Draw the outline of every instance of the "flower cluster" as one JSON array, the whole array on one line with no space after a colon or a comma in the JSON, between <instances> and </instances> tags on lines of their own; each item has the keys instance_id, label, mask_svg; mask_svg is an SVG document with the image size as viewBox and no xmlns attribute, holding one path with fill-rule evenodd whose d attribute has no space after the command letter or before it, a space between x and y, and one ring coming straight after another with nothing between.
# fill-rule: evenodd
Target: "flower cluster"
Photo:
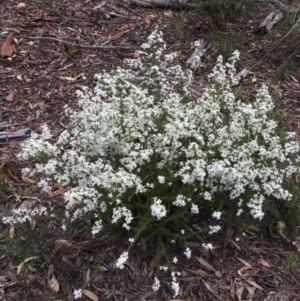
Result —
<instances>
[{"instance_id":1,"label":"flower cluster","mask_svg":"<svg viewBox=\"0 0 300 301\"><path fill-rule=\"evenodd\" d=\"M202 91L202 96L196 99L193 93L193 74L173 63L177 54L165 54L166 46L162 38L162 32L155 30L143 46L138 58L124 61L125 66L110 73L96 74L97 83L94 89L83 88L78 92L80 111L66 110L73 127L71 131L64 131L56 142L52 144L50 131L46 130L40 135L34 134L23 146L19 159L26 160L33 157L42 160L33 170L25 169L27 175L42 174L39 186L45 191L51 191L54 182L64 186L65 213L66 219L63 224L92 215L95 221L91 231L94 236L102 229L105 220L131 231L130 246L137 242L143 231L153 226L156 230L163 221L170 223L182 218L182 226L189 215L196 216L204 208L210 208L213 218L219 220L224 212L224 205L233 205L237 215L247 214L259 219L264 216L263 205L266 197L270 196L283 200L290 200L291 194L285 188L285 182L299 172L298 159L299 146L290 132L284 140L275 134L279 124L270 117L274 106L265 84L258 92L255 101L249 102L237 99L233 86L235 82L235 64L239 57L237 50L226 64L219 58L210 76L211 84ZM34 214L42 214L35 211L29 216L13 211L14 215L4 218L6 223L27 221ZM122 269L129 256L126 250L116 262L116 266ZM172 286L176 294L180 291L176 276L172 274ZM206 230L212 234L220 230L220 226L214 225ZM152 289L159 290L160 282L156 278ZM184 253L187 258L191 258L191 250L187 247ZM183 240L190 228L181 229ZM178 237L178 231L168 240L175 241ZM212 249L212 244L202 243L205 248Z\"/></svg>"}]
</instances>

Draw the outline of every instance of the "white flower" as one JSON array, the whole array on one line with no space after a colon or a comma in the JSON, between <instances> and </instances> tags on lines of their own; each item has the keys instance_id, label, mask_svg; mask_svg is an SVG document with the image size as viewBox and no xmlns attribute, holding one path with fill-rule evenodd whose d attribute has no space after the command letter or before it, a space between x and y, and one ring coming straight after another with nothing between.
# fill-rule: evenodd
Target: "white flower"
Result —
<instances>
[{"instance_id":1,"label":"white flower","mask_svg":"<svg viewBox=\"0 0 300 301\"><path fill-rule=\"evenodd\" d=\"M116 263L116 267L122 269L124 269L124 265L128 259L129 258L128 253L126 250L125 252L123 252L119 258Z\"/></svg>"},{"instance_id":2,"label":"white flower","mask_svg":"<svg viewBox=\"0 0 300 301\"><path fill-rule=\"evenodd\" d=\"M103 226L102 224L102 220L95 221L95 224L93 225L91 233L94 235L100 232Z\"/></svg>"},{"instance_id":3,"label":"white flower","mask_svg":"<svg viewBox=\"0 0 300 301\"><path fill-rule=\"evenodd\" d=\"M210 200L208 201L212 200L212 197L211 192L210 194L207 190L205 193L204 191L204 199L206 200Z\"/></svg>"},{"instance_id":4,"label":"white flower","mask_svg":"<svg viewBox=\"0 0 300 301\"><path fill-rule=\"evenodd\" d=\"M210 243L203 243L202 245L205 249L212 250L213 249L213 245Z\"/></svg>"},{"instance_id":5,"label":"white flower","mask_svg":"<svg viewBox=\"0 0 300 301\"><path fill-rule=\"evenodd\" d=\"M157 218L157 220L160 220L161 218L166 216L167 212L165 206L161 205L162 201L160 199L154 198L154 203L155 204L151 205L151 212L152 216L153 216Z\"/></svg>"},{"instance_id":6,"label":"white flower","mask_svg":"<svg viewBox=\"0 0 300 301\"><path fill-rule=\"evenodd\" d=\"M176 199L173 203L174 206L183 207L186 205L187 199L186 197L180 194L176 197Z\"/></svg>"},{"instance_id":7,"label":"white flower","mask_svg":"<svg viewBox=\"0 0 300 301\"><path fill-rule=\"evenodd\" d=\"M163 176L158 176L158 180L160 184L164 184L165 182L165 177Z\"/></svg>"},{"instance_id":8,"label":"white flower","mask_svg":"<svg viewBox=\"0 0 300 301\"><path fill-rule=\"evenodd\" d=\"M143 43L141 46L142 49L145 50L150 48L152 46L146 43Z\"/></svg>"},{"instance_id":9,"label":"white flower","mask_svg":"<svg viewBox=\"0 0 300 301\"><path fill-rule=\"evenodd\" d=\"M214 211L212 215L212 217L218 220L221 218L222 212L218 211Z\"/></svg>"},{"instance_id":10,"label":"white flower","mask_svg":"<svg viewBox=\"0 0 300 301\"><path fill-rule=\"evenodd\" d=\"M175 265L178 261L177 257L174 257L173 259L173 263L175 263Z\"/></svg>"},{"instance_id":11,"label":"white flower","mask_svg":"<svg viewBox=\"0 0 300 301\"><path fill-rule=\"evenodd\" d=\"M82 297L82 290L80 289L76 290L75 289L73 293L74 299L78 299Z\"/></svg>"},{"instance_id":12,"label":"white flower","mask_svg":"<svg viewBox=\"0 0 300 301\"><path fill-rule=\"evenodd\" d=\"M264 198L264 196L260 195L254 195L254 196L247 205L251 209L250 213L252 214L254 218L262 219L264 215L264 213L262 209L262 205Z\"/></svg>"},{"instance_id":13,"label":"white flower","mask_svg":"<svg viewBox=\"0 0 300 301\"><path fill-rule=\"evenodd\" d=\"M171 274L172 278L172 282L171 286L174 291L174 296L172 297L176 297L179 294L180 288L178 281L177 283L177 279L175 273L176 272L172 272Z\"/></svg>"},{"instance_id":14,"label":"white flower","mask_svg":"<svg viewBox=\"0 0 300 301\"><path fill-rule=\"evenodd\" d=\"M166 266L161 266L160 264L159 268L160 270L167 271L168 269L168 267Z\"/></svg>"},{"instance_id":15,"label":"white flower","mask_svg":"<svg viewBox=\"0 0 300 301\"><path fill-rule=\"evenodd\" d=\"M157 277L154 277L154 284L152 286L153 291L158 291L160 287L160 282Z\"/></svg>"},{"instance_id":16,"label":"white flower","mask_svg":"<svg viewBox=\"0 0 300 301\"><path fill-rule=\"evenodd\" d=\"M188 246L185 251L183 253L188 259L191 258L191 250Z\"/></svg>"},{"instance_id":17,"label":"white flower","mask_svg":"<svg viewBox=\"0 0 300 301\"><path fill-rule=\"evenodd\" d=\"M196 214L200 213L199 212L199 208L198 205L192 204L191 209L191 213Z\"/></svg>"},{"instance_id":18,"label":"white flower","mask_svg":"<svg viewBox=\"0 0 300 301\"><path fill-rule=\"evenodd\" d=\"M238 216L240 216L242 214L243 210L244 209L238 209L237 213L235 214Z\"/></svg>"},{"instance_id":19,"label":"white flower","mask_svg":"<svg viewBox=\"0 0 300 301\"><path fill-rule=\"evenodd\" d=\"M210 225L209 227L210 229L209 234L211 234L219 232L221 228L221 226L217 225Z\"/></svg>"}]
</instances>

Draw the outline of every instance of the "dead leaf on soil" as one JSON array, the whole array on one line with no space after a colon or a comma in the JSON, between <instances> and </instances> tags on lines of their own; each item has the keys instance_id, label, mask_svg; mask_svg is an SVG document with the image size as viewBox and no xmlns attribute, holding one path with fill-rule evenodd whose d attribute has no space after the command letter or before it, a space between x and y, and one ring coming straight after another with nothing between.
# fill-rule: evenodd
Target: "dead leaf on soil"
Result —
<instances>
[{"instance_id":1,"label":"dead leaf on soil","mask_svg":"<svg viewBox=\"0 0 300 301\"><path fill-rule=\"evenodd\" d=\"M183 278L181 277L176 278L181 281L188 282L190 282L198 278L196 277L187 277Z\"/></svg>"},{"instance_id":2,"label":"dead leaf on soil","mask_svg":"<svg viewBox=\"0 0 300 301\"><path fill-rule=\"evenodd\" d=\"M26 3L22 2L21 2L17 4L16 9L19 11L21 11L25 9L26 7Z\"/></svg>"},{"instance_id":3,"label":"dead leaf on soil","mask_svg":"<svg viewBox=\"0 0 300 301\"><path fill-rule=\"evenodd\" d=\"M209 285L211 284L209 284L202 279L203 284L204 284L208 291L210 291L218 300L223 301L225 300L220 296L219 296L217 292L215 292L211 286Z\"/></svg>"},{"instance_id":4,"label":"dead leaf on soil","mask_svg":"<svg viewBox=\"0 0 300 301\"><path fill-rule=\"evenodd\" d=\"M14 96L14 95L11 91L6 97L7 102L8 101L12 101Z\"/></svg>"},{"instance_id":5,"label":"dead leaf on soil","mask_svg":"<svg viewBox=\"0 0 300 301\"><path fill-rule=\"evenodd\" d=\"M271 267L271 265L266 261L262 259L258 259L257 262L262 265L266 267Z\"/></svg>"},{"instance_id":6,"label":"dead leaf on soil","mask_svg":"<svg viewBox=\"0 0 300 301\"><path fill-rule=\"evenodd\" d=\"M13 33L9 34L7 38L3 44L2 43L1 50L1 56L4 57L11 57L13 54L13 49L12 42L14 38L15 34L15 32L11 32Z\"/></svg>"},{"instance_id":7,"label":"dead leaf on soil","mask_svg":"<svg viewBox=\"0 0 300 301\"><path fill-rule=\"evenodd\" d=\"M25 183L30 184L34 184L37 182L33 180L23 175L22 174L22 179Z\"/></svg>"},{"instance_id":8,"label":"dead leaf on soil","mask_svg":"<svg viewBox=\"0 0 300 301\"><path fill-rule=\"evenodd\" d=\"M37 35L41 37L42 36L44 32L44 28L38 28L37 31Z\"/></svg>"},{"instance_id":9,"label":"dead leaf on soil","mask_svg":"<svg viewBox=\"0 0 300 301\"><path fill-rule=\"evenodd\" d=\"M123 30L110 37L110 41L115 41L122 37L124 35L124 31Z\"/></svg>"},{"instance_id":10,"label":"dead leaf on soil","mask_svg":"<svg viewBox=\"0 0 300 301\"><path fill-rule=\"evenodd\" d=\"M56 276L53 276L48 283L49 288L56 293L59 291L59 284L56 278L54 277Z\"/></svg>"},{"instance_id":11,"label":"dead leaf on soil","mask_svg":"<svg viewBox=\"0 0 300 301\"><path fill-rule=\"evenodd\" d=\"M10 279L12 282L17 283L23 285L22 281L21 281L11 272L9 271L7 272L5 277Z\"/></svg>"},{"instance_id":12,"label":"dead leaf on soil","mask_svg":"<svg viewBox=\"0 0 300 301\"><path fill-rule=\"evenodd\" d=\"M21 272L25 263L26 263L37 258L37 256L34 256L26 258L23 262L18 265L17 270L17 274L18 276Z\"/></svg>"},{"instance_id":13,"label":"dead leaf on soil","mask_svg":"<svg viewBox=\"0 0 300 301\"><path fill-rule=\"evenodd\" d=\"M165 11L164 12L164 16L166 16L168 18L173 18L174 16L174 12L171 10L167 10Z\"/></svg>"},{"instance_id":14,"label":"dead leaf on soil","mask_svg":"<svg viewBox=\"0 0 300 301\"><path fill-rule=\"evenodd\" d=\"M258 284L255 282L251 280L246 280L247 282L248 283L254 287L262 291L264 291L263 287L262 287Z\"/></svg>"},{"instance_id":15,"label":"dead leaf on soil","mask_svg":"<svg viewBox=\"0 0 300 301\"><path fill-rule=\"evenodd\" d=\"M187 270L190 271L192 273L199 275L203 277L212 277L216 275L212 274L209 274L206 272L200 269L196 270Z\"/></svg>"},{"instance_id":16,"label":"dead leaf on soil","mask_svg":"<svg viewBox=\"0 0 300 301\"><path fill-rule=\"evenodd\" d=\"M207 269L214 272L216 271L216 269L208 263L202 258L200 257L196 257L197 261Z\"/></svg>"},{"instance_id":17,"label":"dead leaf on soil","mask_svg":"<svg viewBox=\"0 0 300 301\"><path fill-rule=\"evenodd\" d=\"M293 81L298 83L298 81L294 76L290 75L290 77L291 77Z\"/></svg>"},{"instance_id":18,"label":"dead leaf on soil","mask_svg":"<svg viewBox=\"0 0 300 301\"><path fill-rule=\"evenodd\" d=\"M20 209L24 209L28 210L32 209L33 205L34 207L34 202L26 200L24 201L16 208Z\"/></svg>"},{"instance_id":19,"label":"dead leaf on soil","mask_svg":"<svg viewBox=\"0 0 300 301\"><path fill-rule=\"evenodd\" d=\"M237 288L235 293L238 299L238 301L242 301L242 295L244 290L244 286L239 286L241 287Z\"/></svg>"},{"instance_id":20,"label":"dead leaf on soil","mask_svg":"<svg viewBox=\"0 0 300 301\"><path fill-rule=\"evenodd\" d=\"M145 23L146 23L145 28L146 29L150 28L152 21L151 15L147 15L144 19Z\"/></svg>"},{"instance_id":21,"label":"dead leaf on soil","mask_svg":"<svg viewBox=\"0 0 300 301\"><path fill-rule=\"evenodd\" d=\"M10 224L9 235L12 240L14 236L14 225L12 224Z\"/></svg>"},{"instance_id":22,"label":"dead leaf on soil","mask_svg":"<svg viewBox=\"0 0 300 301\"><path fill-rule=\"evenodd\" d=\"M246 261L238 257L236 258L246 266L250 268L252 268L251 264L250 264Z\"/></svg>"},{"instance_id":23,"label":"dead leaf on soil","mask_svg":"<svg viewBox=\"0 0 300 301\"><path fill-rule=\"evenodd\" d=\"M49 128L47 123L45 123L47 122L43 123L38 127L36 131L39 133L41 133L45 130Z\"/></svg>"},{"instance_id":24,"label":"dead leaf on soil","mask_svg":"<svg viewBox=\"0 0 300 301\"><path fill-rule=\"evenodd\" d=\"M55 249L56 251L61 249L65 247L72 247L72 243L64 239L58 239L56 240L55 241Z\"/></svg>"},{"instance_id":25,"label":"dead leaf on soil","mask_svg":"<svg viewBox=\"0 0 300 301\"><path fill-rule=\"evenodd\" d=\"M83 294L89 298L90 299L94 301L98 301L99 299L97 295L91 291L89 290L84 289L83 291L82 289Z\"/></svg>"},{"instance_id":26,"label":"dead leaf on soil","mask_svg":"<svg viewBox=\"0 0 300 301\"><path fill-rule=\"evenodd\" d=\"M240 268L237 272L240 276L244 278L249 276L249 273L246 274L242 273L246 270L252 269L252 267L247 266L243 266L245 267Z\"/></svg>"},{"instance_id":27,"label":"dead leaf on soil","mask_svg":"<svg viewBox=\"0 0 300 301\"><path fill-rule=\"evenodd\" d=\"M170 299L172 300L167 300L170 301L187 301L184 299Z\"/></svg>"},{"instance_id":28,"label":"dead leaf on soil","mask_svg":"<svg viewBox=\"0 0 300 301\"><path fill-rule=\"evenodd\" d=\"M85 276L87 282L88 280L89 282L91 271L91 270L92 269L88 268L86 274L86 278Z\"/></svg>"},{"instance_id":29,"label":"dead leaf on soil","mask_svg":"<svg viewBox=\"0 0 300 301\"><path fill-rule=\"evenodd\" d=\"M70 77L64 77L66 80L71 81L76 81L76 78Z\"/></svg>"},{"instance_id":30,"label":"dead leaf on soil","mask_svg":"<svg viewBox=\"0 0 300 301\"><path fill-rule=\"evenodd\" d=\"M62 186L60 187L56 190L53 192L53 196L63 195L64 193L64 189Z\"/></svg>"},{"instance_id":31,"label":"dead leaf on soil","mask_svg":"<svg viewBox=\"0 0 300 301\"><path fill-rule=\"evenodd\" d=\"M128 30L128 29L132 29L135 25L134 23L127 23L129 24L125 24L121 26L122 27L117 30L121 31Z\"/></svg>"}]
</instances>

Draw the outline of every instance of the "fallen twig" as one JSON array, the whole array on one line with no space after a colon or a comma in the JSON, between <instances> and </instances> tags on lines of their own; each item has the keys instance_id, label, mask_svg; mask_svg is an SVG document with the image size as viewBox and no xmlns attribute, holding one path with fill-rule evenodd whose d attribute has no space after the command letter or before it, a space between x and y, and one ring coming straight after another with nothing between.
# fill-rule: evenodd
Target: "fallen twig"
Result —
<instances>
[{"instance_id":1,"label":"fallen twig","mask_svg":"<svg viewBox=\"0 0 300 301\"><path fill-rule=\"evenodd\" d=\"M176 8L189 8L189 9L198 7L199 5L199 3L191 3L190 1L184 0L129 0L129 3L137 6L148 7L154 7L169 8L167 7Z\"/></svg>"},{"instance_id":2,"label":"fallen twig","mask_svg":"<svg viewBox=\"0 0 300 301\"><path fill-rule=\"evenodd\" d=\"M136 47L118 46L105 46L89 45L85 45L79 44L56 38L50 37L36 37L28 36L27 39L36 40L44 40L53 41L76 47L88 49L110 50L116 49L133 50L139 50L142 48L140 47Z\"/></svg>"},{"instance_id":3,"label":"fallen twig","mask_svg":"<svg viewBox=\"0 0 300 301\"><path fill-rule=\"evenodd\" d=\"M17 131L13 132L8 132L6 131L0 132L0 140L3 140L17 138L26 138L30 136L31 132L32 131L28 128L24 128L26 129L21 129Z\"/></svg>"}]
</instances>

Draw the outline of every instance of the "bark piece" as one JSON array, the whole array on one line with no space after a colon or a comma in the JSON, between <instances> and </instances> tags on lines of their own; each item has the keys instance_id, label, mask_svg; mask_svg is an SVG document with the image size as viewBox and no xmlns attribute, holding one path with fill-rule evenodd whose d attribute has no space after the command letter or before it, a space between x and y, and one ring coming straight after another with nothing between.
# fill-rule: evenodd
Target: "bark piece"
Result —
<instances>
[{"instance_id":1,"label":"bark piece","mask_svg":"<svg viewBox=\"0 0 300 301\"><path fill-rule=\"evenodd\" d=\"M202 38L198 41L200 42L194 42L198 44L195 49L193 53L187 61L186 63L186 67L192 70L196 70L199 66L199 64L204 57L205 57L206 53L210 46L210 44L206 39Z\"/></svg>"},{"instance_id":2,"label":"bark piece","mask_svg":"<svg viewBox=\"0 0 300 301\"><path fill-rule=\"evenodd\" d=\"M269 13L265 19L263 20L259 26L259 27L256 32L256 34L265 34L270 32L273 26L277 23L282 19L284 15L283 12L279 11L274 11L270 13Z\"/></svg>"},{"instance_id":3,"label":"bark piece","mask_svg":"<svg viewBox=\"0 0 300 301\"><path fill-rule=\"evenodd\" d=\"M14 132L8 132L6 131L0 132L0 140L4 140L16 138L26 138L30 136L31 134L31 130L29 128L25 128Z\"/></svg>"}]
</instances>

